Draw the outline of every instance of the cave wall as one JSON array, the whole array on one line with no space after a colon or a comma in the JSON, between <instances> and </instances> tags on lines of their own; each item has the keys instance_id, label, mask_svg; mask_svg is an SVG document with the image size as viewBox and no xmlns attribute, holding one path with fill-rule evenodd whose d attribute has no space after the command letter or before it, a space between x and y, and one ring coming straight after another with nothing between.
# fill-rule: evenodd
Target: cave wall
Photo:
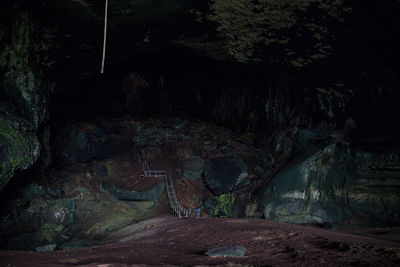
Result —
<instances>
[{"instance_id":1,"label":"cave wall","mask_svg":"<svg viewBox=\"0 0 400 267\"><path fill-rule=\"evenodd\" d=\"M133 116L142 115L150 105L151 112L172 113L188 113L236 130L257 131L296 126L302 128L316 124L332 129L341 129L349 116L356 122L359 135L370 136L389 133L396 135L400 126L395 123L399 108L398 52L395 39L398 22L395 12L399 7L395 0L383 5L378 1L365 5L359 1L352 3L327 3L320 1L281 5L284 1L276 0L277 5L271 9L262 3L249 3L244 8L241 1L234 1L230 4L217 1L210 6L198 1L171 1L155 5L149 14L149 3L141 1L122 1L111 4L106 76L98 76L101 51L103 5L94 1L76 1L42 0L35 4L22 1L5 1L0 20L0 54L2 139L2 175L5 184L16 170L29 168L38 158L40 149L46 162L50 162L48 108L51 102L51 123L60 123L68 119L82 119L83 114L90 114L85 119L99 115L113 115L128 112ZM121 91L123 78L131 72L137 73L149 84L141 89L144 93L127 108L123 98L131 93ZM302 53L302 48L319 43L330 46L329 51L314 53L318 49ZM324 21L314 11L328 12L331 4L335 6L327 23L328 32L324 34ZM243 35L241 40L234 30L245 30L250 26L261 30L254 36ZM262 12L271 13L278 12L271 21L257 20ZM221 20L224 16L237 23L230 25ZM238 22L251 17L250 24L244 25ZM308 19L316 21L315 28L306 23ZM348 7L343 14L337 7L342 5ZM265 30L270 30L274 36L264 36ZM286 42L282 37L298 36ZM287 20L287 15L292 15L297 20ZM161 76L165 82L160 87ZM245 55L246 49L253 52ZM281 39L273 38L282 35Z\"/></svg>"},{"instance_id":2,"label":"cave wall","mask_svg":"<svg viewBox=\"0 0 400 267\"><path fill-rule=\"evenodd\" d=\"M48 98L50 92L45 80L39 68L35 57L38 45L38 41L35 35L38 31L36 20L28 10L21 9L17 5L10 7L9 14L3 14L2 19L8 21L2 21L3 27L8 26L9 28L3 31L0 41L2 46L0 61L0 118L1 154L0 191L13 176L16 171L24 170L30 167L39 159L41 147L40 142L46 144L46 140L41 140L44 132L43 128L48 116L47 110Z\"/></svg>"}]
</instances>

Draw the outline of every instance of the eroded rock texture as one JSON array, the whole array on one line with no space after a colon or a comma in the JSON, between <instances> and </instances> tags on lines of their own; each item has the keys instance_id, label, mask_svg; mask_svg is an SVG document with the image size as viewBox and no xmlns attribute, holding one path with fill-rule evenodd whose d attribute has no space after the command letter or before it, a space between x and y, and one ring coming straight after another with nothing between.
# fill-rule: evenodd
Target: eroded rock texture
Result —
<instances>
[{"instance_id":1,"label":"eroded rock texture","mask_svg":"<svg viewBox=\"0 0 400 267\"><path fill-rule=\"evenodd\" d=\"M248 178L247 167L245 163L239 158L227 157L220 157L218 158L214 158L208 161L205 167L204 173L205 179L206 184L214 194L219 195L237 190L238 189L249 183Z\"/></svg>"},{"instance_id":2,"label":"eroded rock texture","mask_svg":"<svg viewBox=\"0 0 400 267\"><path fill-rule=\"evenodd\" d=\"M329 224L334 225L342 224L382 226L387 225L399 224L399 208L397 204L399 200L398 190L400 173L399 168L400 161L397 153L381 153L349 148L341 145L332 144L303 161L296 162L276 176L272 181L261 188L257 194L263 210L265 218L284 222Z\"/></svg>"},{"instance_id":3,"label":"eroded rock texture","mask_svg":"<svg viewBox=\"0 0 400 267\"><path fill-rule=\"evenodd\" d=\"M1 40L4 45L1 53L0 74L0 122L1 154L0 191L14 175L15 171L20 170L24 170L33 165L39 157L41 148L38 135L40 127L47 117L47 111L48 89L39 70L32 59L35 51L35 20L26 12L18 12L12 19L11 23L12 27L6 40Z\"/></svg>"}]
</instances>

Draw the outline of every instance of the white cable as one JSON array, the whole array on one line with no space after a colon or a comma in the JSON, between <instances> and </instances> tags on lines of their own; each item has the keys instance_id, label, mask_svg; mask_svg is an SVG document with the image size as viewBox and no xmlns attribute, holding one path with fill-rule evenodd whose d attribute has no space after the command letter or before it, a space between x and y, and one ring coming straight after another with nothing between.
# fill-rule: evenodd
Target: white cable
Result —
<instances>
[{"instance_id":1,"label":"white cable","mask_svg":"<svg viewBox=\"0 0 400 267\"><path fill-rule=\"evenodd\" d=\"M105 10L104 27L104 33L103 46L102 63L101 69L101 73L104 73L105 54L106 50L106 42L107 30L107 26L108 8L108 0L106 0L105 5Z\"/></svg>"}]
</instances>

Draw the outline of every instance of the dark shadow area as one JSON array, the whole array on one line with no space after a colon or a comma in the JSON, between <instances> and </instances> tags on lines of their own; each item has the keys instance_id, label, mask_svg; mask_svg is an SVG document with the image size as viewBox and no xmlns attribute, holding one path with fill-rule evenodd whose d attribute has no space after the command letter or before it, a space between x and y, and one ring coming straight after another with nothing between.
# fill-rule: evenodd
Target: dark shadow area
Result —
<instances>
[{"instance_id":1,"label":"dark shadow area","mask_svg":"<svg viewBox=\"0 0 400 267\"><path fill-rule=\"evenodd\" d=\"M175 46L169 46L162 49L145 52L133 58L106 66L105 74L96 74L61 85L60 84L50 102L51 125L56 125L71 120L90 120L99 116L120 116L127 114L133 117L164 116L178 116L187 115L237 130L265 131L269 127L265 113L265 106L272 96L279 97L280 104L290 108L297 107L297 113L304 113L308 121L314 123L335 121L338 128L342 127L347 117L351 116L356 120L358 135L363 138L383 136L393 140L400 132L400 125L396 123L400 108L396 103L400 97L398 80L394 72L366 70L369 76L361 77L358 64L344 61L348 54L342 54L334 65L323 65L301 71L272 69L262 65L246 65L229 61L219 61L209 58L204 55ZM356 96L345 108L345 112L334 110L335 118L330 119L324 114L318 111L319 105L318 90L332 86L336 81L340 81L351 88ZM123 88L123 81L132 73L138 74L143 83L142 88ZM251 115L257 117L257 121L250 126Z\"/></svg>"},{"instance_id":2,"label":"dark shadow area","mask_svg":"<svg viewBox=\"0 0 400 267\"><path fill-rule=\"evenodd\" d=\"M25 188L28 184L38 179L40 167L39 164L35 164L35 165L28 169L23 171L19 171L15 173L14 177L9 181L3 189L0 194L0 201L2 204L0 207L0 214L4 216L4 212L9 212L13 208L9 204L19 197L21 193L21 189Z\"/></svg>"},{"instance_id":3,"label":"dark shadow area","mask_svg":"<svg viewBox=\"0 0 400 267\"><path fill-rule=\"evenodd\" d=\"M204 119L208 121L213 121L212 110L218 102L218 98L223 90L233 94L242 92L244 87L252 92L258 90L263 95L262 89L265 80L259 77L263 69L252 66L247 66L226 61L217 61L178 47L171 46L160 50L144 53L132 59L106 66L105 74L97 74L75 82L71 82L69 86L64 88L57 88L56 92L51 101L50 111L52 124L58 124L70 120L89 120L98 116L120 116L128 113L132 116L148 116L164 114L175 115L181 115L186 114ZM132 112L125 106L126 94L122 88L124 78L132 72L139 74L146 83L144 92L134 105L140 105L140 108Z\"/></svg>"}]
</instances>

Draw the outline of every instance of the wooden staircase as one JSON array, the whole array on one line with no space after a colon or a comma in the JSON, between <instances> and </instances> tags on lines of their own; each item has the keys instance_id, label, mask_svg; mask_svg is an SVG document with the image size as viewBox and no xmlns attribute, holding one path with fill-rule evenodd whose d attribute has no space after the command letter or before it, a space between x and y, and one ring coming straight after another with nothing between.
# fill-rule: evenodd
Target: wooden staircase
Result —
<instances>
[{"instance_id":1,"label":"wooden staircase","mask_svg":"<svg viewBox=\"0 0 400 267\"><path fill-rule=\"evenodd\" d=\"M192 209L187 209L178 201L170 173L163 170L150 170L149 165L144 159L142 155L141 151L139 151L139 161L141 168L143 172L143 177L148 178L160 178L164 179L169 204L171 211L173 215L180 218L185 217L190 217Z\"/></svg>"}]
</instances>

